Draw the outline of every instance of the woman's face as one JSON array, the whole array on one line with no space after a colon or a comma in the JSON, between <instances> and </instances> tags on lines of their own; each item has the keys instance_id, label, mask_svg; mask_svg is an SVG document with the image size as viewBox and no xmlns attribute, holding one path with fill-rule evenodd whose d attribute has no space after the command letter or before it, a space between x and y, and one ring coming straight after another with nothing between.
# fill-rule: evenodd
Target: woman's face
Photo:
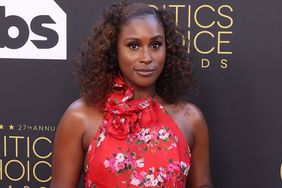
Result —
<instances>
[{"instance_id":1,"label":"woman's face","mask_svg":"<svg viewBox=\"0 0 282 188\"><path fill-rule=\"evenodd\" d=\"M146 88L149 87L154 87L157 79L161 73L165 62L166 54L165 34L164 29L154 16L148 15L131 19L124 24L121 29L118 38L117 48L118 54L118 61L120 70L123 76L126 83L130 84L134 87Z\"/></svg>"}]
</instances>

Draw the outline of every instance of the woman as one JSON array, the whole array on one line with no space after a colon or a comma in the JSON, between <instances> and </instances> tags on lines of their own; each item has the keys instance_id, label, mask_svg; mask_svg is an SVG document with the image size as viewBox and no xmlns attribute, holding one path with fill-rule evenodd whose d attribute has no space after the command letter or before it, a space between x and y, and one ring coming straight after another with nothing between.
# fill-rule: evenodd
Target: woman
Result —
<instances>
[{"instance_id":1,"label":"woman","mask_svg":"<svg viewBox=\"0 0 282 188\"><path fill-rule=\"evenodd\" d=\"M77 186L81 172L84 172L85 187L174 187L207 188L211 187L209 163L208 132L204 118L200 110L194 105L181 99L187 92L193 82L190 61L186 51L187 47L183 46L181 34L175 25L173 15L163 10L155 10L144 4L123 2L123 3L113 5L104 11L103 21L96 26L83 51L77 68L82 90L82 97L70 105L60 121L56 135L54 149L51 188L73 188Z\"/></svg>"}]
</instances>

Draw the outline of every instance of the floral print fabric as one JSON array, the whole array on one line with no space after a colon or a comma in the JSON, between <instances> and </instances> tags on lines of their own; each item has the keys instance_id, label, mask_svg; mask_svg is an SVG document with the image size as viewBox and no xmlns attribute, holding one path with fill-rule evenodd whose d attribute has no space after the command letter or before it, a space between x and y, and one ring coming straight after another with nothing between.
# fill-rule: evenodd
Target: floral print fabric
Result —
<instances>
[{"instance_id":1,"label":"floral print fabric","mask_svg":"<svg viewBox=\"0 0 282 188\"><path fill-rule=\"evenodd\" d=\"M189 148L183 135L177 125L163 107L156 99L150 97L143 99L132 99L133 95L133 88L124 83L120 75L114 78L114 85L111 93L107 96L107 100L104 112L104 118L101 125L89 147L85 172L85 188L113 188L117 187L121 188L146 187L156 187L167 188L174 187L179 188L185 186L186 181L191 163L191 156Z\"/></svg>"}]
</instances>

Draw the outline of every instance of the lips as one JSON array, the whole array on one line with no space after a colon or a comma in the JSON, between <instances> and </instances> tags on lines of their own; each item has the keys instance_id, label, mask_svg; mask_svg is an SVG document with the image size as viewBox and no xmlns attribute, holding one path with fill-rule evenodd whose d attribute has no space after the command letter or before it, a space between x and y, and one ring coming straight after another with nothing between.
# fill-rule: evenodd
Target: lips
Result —
<instances>
[{"instance_id":1,"label":"lips","mask_svg":"<svg viewBox=\"0 0 282 188\"><path fill-rule=\"evenodd\" d=\"M136 72L139 76L146 77L150 76L155 72L156 68L144 68L140 69L135 69Z\"/></svg>"}]
</instances>

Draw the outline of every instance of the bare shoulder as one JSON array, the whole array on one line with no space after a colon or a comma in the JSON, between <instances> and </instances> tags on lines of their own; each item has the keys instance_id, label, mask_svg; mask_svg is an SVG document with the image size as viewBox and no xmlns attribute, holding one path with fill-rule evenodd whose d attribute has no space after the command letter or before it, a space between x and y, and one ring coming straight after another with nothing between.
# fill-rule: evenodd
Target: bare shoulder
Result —
<instances>
[{"instance_id":1,"label":"bare shoulder","mask_svg":"<svg viewBox=\"0 0 282 188\"><path fill-rule=\"evenodd\" d=\"M189 120L189 122L193 122L193 124L198 124L204 121L205 121L202 111L194 104L189 102L181 101L177 103L172 105L171 107L172 113L177 115L178 116L179 116L184 120L186 121Z\"/></svg>"},{"instance_id":2,"label":"bare shoulder","mask_svg":"<svg viewBox=\"0 0 282 188\"><path fill-rule=\"evenodd\" d=\"M82 122L86 122L90 120L95 119L95 117L100 115L102 113L99 109L97 105L88 103L82 98L80 98L72 103L67 109L64 114L63 117L64 118L81 121Z\"/></svg>"},{"instance_id":3,"label":"bare shoulder","mask_svg":"<svg viewBox=\"0 0 282 188\"><path fill-rule=\"evenodd\" d=\"M51 187L74 187L79 180L80 175L83 168L85 153L87 151L91 138L93 138L94 134L92 134L95 129L96 125L95 121L98 121L99 117L99 112L98 108L94 105L87 104L84 99L78 99L71 104L67 109L61 119L57 128L56 133L54 144L52 166L52 176Z\"/></svg>"},{"instance_id":4,"label":"bare shoulder","mask_svg":"<svg viewBox=\"0 0 282 188\"><path fill-rule=\"evenodd\" d=\"M179 118L184 130L189 130L189 133L190 131L192 135L195 135L198 131L202 131L203 129L207 129L206 121L204 116L202 112L199 107L198 107L194 104L189 102L181 101L174 105L173 109L175 114L177 114L178 119Z\"/></svg>"},{"instance_id":5,"label":"bare shoulder","mask_svg":"<svg viewBox=\"0 0 282 188\"><path fill-rule=\"evenodd\" d=\"M193 141L190 147L192 158L192 167L189 173L188 184L189 187L212 187L210 175L209 149L209 141L208 128L203 114L201 110L195 104L187 102L183 102L179 105L182 106L181 111L182 116L185 122L185 126L191 131L191 135L193 139Z\"/></svg>"},{"instance_id":6,"label":"bare shoulder","mask_svg":"<svg viewBox=\"0 0 282 188\"><path fill-rule=\"evenodd\" d=\"M91 139L93 138L94 134L98 128L102 119L102 113L98 106L94 104L90 104L85 101L84 99L80 98L72 103L67 109L61 119L57 130L58 134L63 135L73 136L82 141L84 149L88 149L87 148Z\"/></svg>"},{"instance_id":7,"label":"bare shoulder","mask_svg":"<svg viewBox=\"0 0 282 188\"><path fill-rule=\"evenodd\" d=\"M203 114L201 110L195 104L188 102L181 102L179 105L181 109L182 112L180 113L182 114L184 119L192 123L196 126L205 123L205 119Z\"/></svg>"}]
</instances>

